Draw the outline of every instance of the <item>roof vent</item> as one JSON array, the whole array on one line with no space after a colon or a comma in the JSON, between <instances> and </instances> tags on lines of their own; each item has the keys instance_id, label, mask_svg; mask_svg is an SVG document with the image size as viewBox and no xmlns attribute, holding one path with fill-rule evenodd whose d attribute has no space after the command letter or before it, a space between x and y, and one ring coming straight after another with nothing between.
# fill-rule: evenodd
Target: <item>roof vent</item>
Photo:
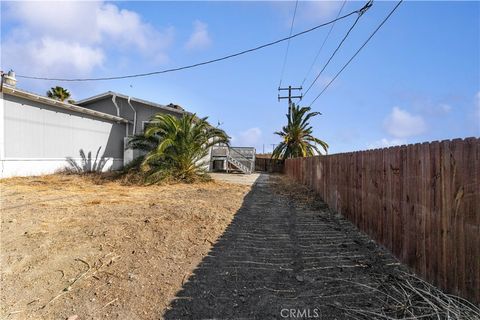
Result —
<instances>
[{"instance_id":1,"label":"roof vent","mask_svg":"<svg viewBox=\"0 0 480 320\"><path fill-rule=\"evenodd\" d=\"M184 111L184 108L183 108L179 105L171 103L166 106L168 107Z\"/></svg>"},{"instance_id":2,"label":"roof vent","mask_svg":"<svg viewBox=\"0 0 480 320\"><path fill-rule=\"evenodd\" d=\"M4 76L5 84L6 84L10 86L15 87L16 85L15 71L11 70L5 75Z\"/></svg>"}]
</instances>

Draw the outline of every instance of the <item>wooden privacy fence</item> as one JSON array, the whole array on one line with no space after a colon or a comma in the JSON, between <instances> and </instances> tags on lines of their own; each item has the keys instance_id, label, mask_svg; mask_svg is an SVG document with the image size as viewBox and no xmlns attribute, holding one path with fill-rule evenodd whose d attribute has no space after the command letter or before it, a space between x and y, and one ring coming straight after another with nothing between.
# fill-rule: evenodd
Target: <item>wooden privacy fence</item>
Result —
<instances>
[{"instance_id":1,"label":"wooden privacy fence","mask_svg":"<svg viewBox=\"0 0 480 320\"><path fill-rule=\"evenodd\" d=\"M269 158L257 157L255 159L255 171L271 172L275 172L279 173L283 172L284 166L284 160L278 160Z\"/></svg>"},{"instance_id":2,"label":"wooden privacy fence","mask_svg":"<svg viewBox=\"0 0 480 320\"><path fill-rule=\"evenodd\" d=\"M290 159L285 162L285 173L293 179L314 189L330 207L344 216L379 243L385 246L400 260L412 268L418 275L449 292L462 296L476 303L480 303L480 138L468 138L387 148L374 150L314 157Z\"/></svg>"}]
</instances>

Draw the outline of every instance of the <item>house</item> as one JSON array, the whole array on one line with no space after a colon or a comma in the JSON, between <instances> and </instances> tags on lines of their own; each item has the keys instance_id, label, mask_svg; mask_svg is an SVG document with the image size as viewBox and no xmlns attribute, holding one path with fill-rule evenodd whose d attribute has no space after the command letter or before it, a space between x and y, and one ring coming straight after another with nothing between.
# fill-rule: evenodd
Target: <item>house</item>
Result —
<instances>
[{"instance_id":1,"label":"house","mask_svg":"<svg viewBox=\"0 0 480 320\"><path fill-rule=\"evenodd\" d=\"M95 167L103 171L120 169L136 156L133 150L125 150L125 143L128 136L142 132L151 116L159 112L180 116L186 112L183 108L172 104L166 106L113 92L108 92L81 100L76 105L55 100L17 88L14 81L2 83L0 95L0 178L15 176L39 175L53 173L70 166L74 162L88 169Z\"/></svg>"},{"instance_id":2,"label":"house","mask_svg":"<svg viewBox=\"0 0 480 320\"><path fill-rule=\"evenodd\" d=\"M129 136L141 133L143 133L151 117L159 112L176 116L181 116L186 112L182 107L173 104L163 105L137 98L110 91L78 101L76 104L87 109L120 117L129 121L126 124L126 134L123 140L125 146ZM124 148L123 165L128 163L139 155L138 151Z\"/></svg>"},{"instance_id":3,"label":"house","mask_svg":"<svg viewBox=\"0 0 480 320\"><path fill-rule=\"evenodd\" d=\"M176 116L180 116L187 112L182 107L173 104L163 105L114 92L110 91L76 102L77 105L99 112L109 114L127 119L126 128L127 135L124 138L125 145L129 136L136 134L143 133L151 117L159 112ZM214 146L210 151L208 157L204 160L208 165L207 169L210 171L239 171L245 173L250 173L254 171L255 157L255 149L250 147L234 147ZM129 149L125 149L123 159L124 165L139 156L139 151Z\"/></svg>"},{"instance_id":4,"label":"house","mask_svg":"<svg viewBox=\"0 0 480 320\"><path fill-rule=\"evenodd\" d=\"M79 106L100 112L128 119L127 130L128 135L133 135L138 133L142 133L151 117L157 113L160 112L177 116L181 116L186 112L182 107L173 104L163 105L110 91L98 95L78 101L75 104Z\"/></svg>"},{"instance_id":5,"label":"house","mask_svg":"<svg viewBox=\"0 0 480 320\"><path fill-rule=\"evenodd\" d=\"M103 171L120 169L139 155L137 151L125 148L128 137L143 132L150 118L159 112L178 116L188 113L182 107L173 104L163 105L110 91L81 100L73 104L52 99L17 88L14 77L5 76L7 81L1 84L0 99L0 178L10 177L49 174L76 165L86 170L96 169ZM206 161L210 170L220 165L223 169L236 169L249 174L254 166L246 162L244 152L228 151L225 157L211 157L216 152L212 149ZM219 160L223 161L221 166Z\"/></svg>"}]
</instances>

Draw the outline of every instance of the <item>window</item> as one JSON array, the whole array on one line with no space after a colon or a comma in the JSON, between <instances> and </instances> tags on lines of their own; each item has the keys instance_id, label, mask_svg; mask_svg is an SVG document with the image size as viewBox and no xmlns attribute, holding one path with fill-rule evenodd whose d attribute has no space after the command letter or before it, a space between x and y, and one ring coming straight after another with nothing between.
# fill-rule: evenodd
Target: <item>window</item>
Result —
<instances>
[{"instance_id":1,"label":"window","mask_svg":"<svg viewBox=\"0 0 480 320\"><path fill-rule=\"evenodd\" d=\"M146 129L150 123L150 121L142 121L142 132L143 134L146 130Z\"/></svg>"}]
</instances>

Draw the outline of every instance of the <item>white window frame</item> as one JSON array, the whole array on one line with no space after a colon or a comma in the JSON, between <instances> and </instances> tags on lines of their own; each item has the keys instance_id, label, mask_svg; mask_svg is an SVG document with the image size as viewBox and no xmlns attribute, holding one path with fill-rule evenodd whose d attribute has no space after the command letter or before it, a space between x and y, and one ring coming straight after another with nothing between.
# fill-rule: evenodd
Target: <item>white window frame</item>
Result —
<instances>
[{"instance_id":1,"label":"white window frame","mask_svg":"<svg viewBox=\"0 0 480 320\"><path fill-rule=\"evenodd\" d=\"M150 121L142 121L142 133L145 133L145 129L148 124L152 122Z\"/></svg>"}]
</instances>

